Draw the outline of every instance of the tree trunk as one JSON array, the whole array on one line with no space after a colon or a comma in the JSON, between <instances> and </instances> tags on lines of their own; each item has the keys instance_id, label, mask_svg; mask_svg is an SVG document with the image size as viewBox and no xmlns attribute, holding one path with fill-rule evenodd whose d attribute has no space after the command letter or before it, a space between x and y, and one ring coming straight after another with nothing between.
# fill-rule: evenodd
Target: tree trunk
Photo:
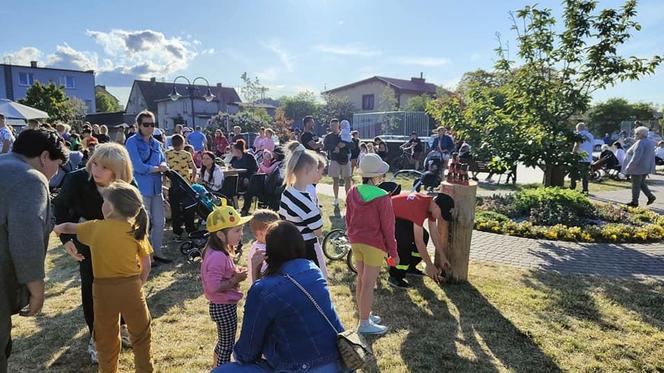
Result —
<instances>
[{"instance_id":1,"label":"tree trunk","mask_svg":"<svg viewBox=\"0 0 664 373\"><path fill-rule=\"evenodd\" d=\"M546 165L544 171L544 178L543 183L545 187L564 187L564 182L565 173L563 167L559 165Z\"/></svg>"},{"instance_id":2,"label":"tree trunk","mask_svg":"<svg viewBox=\"0 0 664 373\"><path fill-rule=\"evenodd\" d=\"M444 181L440 187L440 191L451 196L453 198L455 205L452 215L452 221L448 223L448 232L447 245L445 248L445 252L450 263L451 275L454 280L459 281L467 281L470 250L474 221L476 201L477 183L471 180L468 185L451 184ZM437 253L433 263L439 265L439 259Z\"/></svg>"}]
</instances>

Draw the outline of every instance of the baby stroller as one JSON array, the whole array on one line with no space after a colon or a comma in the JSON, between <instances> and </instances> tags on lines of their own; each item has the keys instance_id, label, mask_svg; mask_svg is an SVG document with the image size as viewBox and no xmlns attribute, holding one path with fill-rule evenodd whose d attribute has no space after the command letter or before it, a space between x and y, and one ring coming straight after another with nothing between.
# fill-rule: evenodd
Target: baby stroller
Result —
<instances>
[{"instance_id":1,"label":"baby stroller","mask_svg":"<svg viewBox=\"0 0 664 373\"><path fill-rule=\"evenodd\" d=\"M602 153L599 159L591 164L591 178L593 182L602 182L603 177L607 176L612 179L619 181L625 180L628 178L621 173L621 167L618 160L613 153L609 152L606 154Z\"/></svg>"}]
</instances>

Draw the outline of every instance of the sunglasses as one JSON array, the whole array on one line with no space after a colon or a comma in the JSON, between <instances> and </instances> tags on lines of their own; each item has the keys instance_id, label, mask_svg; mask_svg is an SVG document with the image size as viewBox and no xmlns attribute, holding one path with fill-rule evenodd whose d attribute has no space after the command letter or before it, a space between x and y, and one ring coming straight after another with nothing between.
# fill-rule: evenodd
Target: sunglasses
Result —
<instances>
[{"instance_id":1,"label":"sunglasses","mask_svg":"<svg viewBox=\"0 0 664 373\"><path fill-rule=\"evenodd\" d=\"M156 126L154 122L145 122L141 123L142 126L147 128L148 127L154 127Z\"/></svg>"}]
</instances>

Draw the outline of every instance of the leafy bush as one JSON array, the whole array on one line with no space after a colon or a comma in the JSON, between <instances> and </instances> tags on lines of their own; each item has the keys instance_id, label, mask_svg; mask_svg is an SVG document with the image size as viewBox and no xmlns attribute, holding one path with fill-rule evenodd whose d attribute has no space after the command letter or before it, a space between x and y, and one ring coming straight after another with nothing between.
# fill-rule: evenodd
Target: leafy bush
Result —
<instances>
[{"instance_id":1,"label":"leafy bush","mask_svg":"<svg viewBox=\"0 0 664 373\"><path fill-rule=\"evenodd\" d=\"M509 217L505 216L505 215L498 212L492 211L478 211L475 216L475 220L476 222L487 221L496 221L502 223L510 220Z\"/></svg>"},{"instance_id":2,"label":"leafy bush","mask_svg":"<svg viewBox=\"0 0 664 373\"><path fill-rule=\"evenodd\" d=\"M501 195L496 194L492 196L484 198L478 198L478 205L476 209L478 211L487 211L496 212L513 218L519 216L518 212L515 208L515 198L513 194Z\"/></svg>"},{"instance_id":3,"label":"leafy bush","mask_svg":"<svg viewBox=\"0 0 664 373\"><path fill-rule=\"evenodd\" d=\"M555 188L542 188L521 190L515 194L514 207L517 212L521 215L530 216L532 209L540 210L545 209L553 209L556 211L568 211L574 214L580 218L590 218L594 217L594 209L588 197L581 193L574 190ZM538 210L536 219L542 217L543 220L554 221L554 225L563 221L555 222L555 216L550 215L543 217L542 212ZM567 219L570 217L565 214L561 219Z\"/></svg>"}]
</instances>

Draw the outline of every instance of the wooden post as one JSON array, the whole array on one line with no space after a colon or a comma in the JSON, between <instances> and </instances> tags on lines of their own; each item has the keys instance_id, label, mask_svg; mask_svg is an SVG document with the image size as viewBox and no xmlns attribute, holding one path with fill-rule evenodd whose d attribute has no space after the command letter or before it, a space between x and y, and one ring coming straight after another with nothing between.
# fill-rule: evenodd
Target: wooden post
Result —
<instances>
[{"instance_id":1,"label":"wooden post","mask_svg":"<svg viewBox=\"0 0 664 373\"><path fill-rule=\"evenodd\" d=\"M474 222L477 187L477 183L471 180L468 185L453 184L443 181L440 186L439 191L452 197L455 205L452 215L452 220L448 225L449 236L445 250L450 265L452 278L456 281L467 281L468 275L469 258L471 241ZM435 262L439 266L438 252L436 253Z\"/></svg>"}]
</instances>

